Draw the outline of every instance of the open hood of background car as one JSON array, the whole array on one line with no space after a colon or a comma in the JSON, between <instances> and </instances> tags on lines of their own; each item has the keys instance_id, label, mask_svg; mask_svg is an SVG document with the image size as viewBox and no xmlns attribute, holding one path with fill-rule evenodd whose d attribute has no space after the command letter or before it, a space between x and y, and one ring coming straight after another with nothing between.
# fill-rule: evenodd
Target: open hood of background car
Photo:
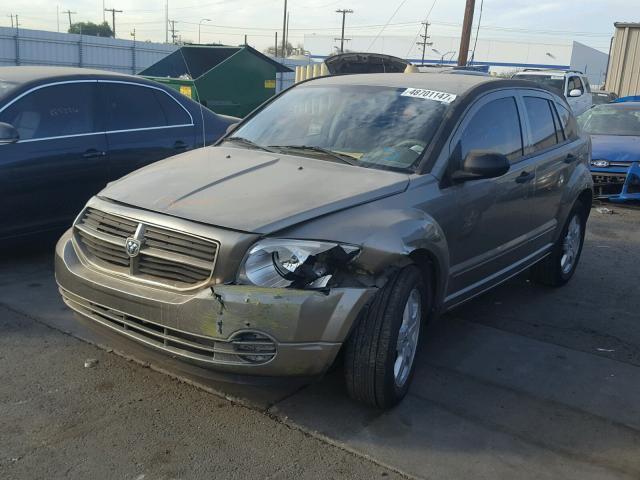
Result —
<instances>
[{"instance_id":1,"label":"open hood of background car","mask_svg":"<svg viewBox=\"0 0 640 480\"><path fill-rule=\"evenodd\" d=\"M388 55L373 53L345 53L328 57L324 62L332 75L356 74L373 73L403 73L409 64L408 62L400 58Z\"/></svg>"},{"instance_id":2,"label":"open hood of background car","mask_svg":"<svg viewBox=\"0 0 640 480\"><path fill-rule=\"evenodd\" d=\"M248 232L270 233L319 216L405 191L410 180L407 174L355 167L334 162L232 147L212 147L192 151L148 166L109 185L98 195L121 203L207 224Z\"/></svg>"},{"instance_id":3,"label":"open hood of background car","mask_svg":"<svg viewBox=\"0 0 640 480\"><path fill-rule=\"evenodd\" d=\"M592 157L595 161L601 159L611 161L625 161L629 162L636 161L640 161L640 136L604 135L591 135L592 143Z\"/></svg>"}]
</instances>

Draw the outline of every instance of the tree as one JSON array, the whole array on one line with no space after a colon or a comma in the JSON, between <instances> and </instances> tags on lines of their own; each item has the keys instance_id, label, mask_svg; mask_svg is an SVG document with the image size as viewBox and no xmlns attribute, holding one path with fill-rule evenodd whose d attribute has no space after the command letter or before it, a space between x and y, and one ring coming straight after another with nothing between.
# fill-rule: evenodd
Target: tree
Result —
<instances>
[{"instance_id":1,"label":"tree","mask_svg":"<svg viewBox=\"0 0 640 480\"><path fill-rule=\"evenodd\" d=\"M104 37L113 37L113 32L109 24L105 22L98 24L88 21L86 22L79 22L73 23L69 29L68 28L68 33L80 34L84 35Z\"/></svg>"},{"instance_id":2,"label":"tree","mask_svg":"<svg viewBox=\"0 0 640 480\"><path fill-rule=\"evenodd\" d=\"M305 49L303 45L299 43L295 48L291 43L287 42L285 48L285 57L287 57L295 54L298 55L304 55L308 53ZM271 46L264 50L264 53L270 55L275 56L275 46ZM278 56L281 57L282 55L282 46L280 43L278 46Z\"/></svg>"}]
</instances>

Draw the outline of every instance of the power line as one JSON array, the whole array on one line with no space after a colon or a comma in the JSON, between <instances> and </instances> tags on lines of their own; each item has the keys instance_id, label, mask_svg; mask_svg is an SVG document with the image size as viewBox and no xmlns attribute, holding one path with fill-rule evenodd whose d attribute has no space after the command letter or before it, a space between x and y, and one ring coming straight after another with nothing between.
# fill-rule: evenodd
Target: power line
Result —
<instances>
[{"instance_id":1,"label":"power line","mask_svg":"<svg viewBox=\"0 0 640 480\"><path fill-rule=\"evenodd\" d=\"M380 30L371 43L367 49L368 52L375 43L379 37L391 22L395 16L401 8L406 2L408 0L402 0L396 9L386 23Z\"/></svg>"},{"instance_id":2,"label":"power line","mask_svg":"<svg viewBox=\"0 0 640 480\"><path fill-rule=\"evenodd\" d=\"M421 28L420 28L417 33L409 48L409 49L406 54L405 57L409 57L409 55L411 51L415 45L419 36L420 36ZM434 0L425 18L425 22L428 22L430 16L436 4L437 0Z\"/></svg>"},{"instance_id":3,"label":"power line","mask_svg":"<svg viewBox=\"0 0 640 480\"><path fill-rule=\"evenodd\" d=\"M482 17L484 0L481 0L479 16L473 48L471 58L471 62L469 63L473 63L475 56L476 49Z\"/></svg>"}]
</instances>

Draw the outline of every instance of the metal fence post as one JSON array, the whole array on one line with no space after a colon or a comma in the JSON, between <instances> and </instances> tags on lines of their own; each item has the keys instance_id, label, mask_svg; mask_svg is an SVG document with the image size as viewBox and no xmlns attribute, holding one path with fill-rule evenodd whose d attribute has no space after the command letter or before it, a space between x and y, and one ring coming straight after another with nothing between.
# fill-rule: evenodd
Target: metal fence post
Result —
<instances>
[{"instance_id":1,"label":"metal fence post","mask_svg":"<svg viewBox=\"0 0 640 480\"><path fill-rule=\"evenodd\" d=\"M79 61L78 63L79 67L83 67L83 42L82 40L83 38L81 33L79 39L78 43L78 47Z\"/></svg>"},{"instance_id":2,"label":"metal fence post","mask_svg":"<svg viewBox=\"0 0 640 480\"><path fill-rule=\"evenodd\" d=\"M136 73L136 43L135 38L132 44L132 74L135 75Z\"/></svg>"},{"instance_id":3,"label":"metal fence post","mask_svg":"<svg viewBox=\"0 0 640 480\"><path fill-rule=\"evenodd\" d=\"M15 39L15 62L17 66L21 65L20 55L19 38L19 28L16 28L16 31L14 39Z\"/></svg>"}]
</instances>

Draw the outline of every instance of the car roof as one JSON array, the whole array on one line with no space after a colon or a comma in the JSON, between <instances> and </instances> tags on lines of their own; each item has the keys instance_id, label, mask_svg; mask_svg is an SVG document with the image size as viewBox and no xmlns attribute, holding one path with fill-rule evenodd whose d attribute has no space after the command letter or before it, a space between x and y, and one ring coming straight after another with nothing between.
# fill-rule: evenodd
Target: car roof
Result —
<instances>
[{"instance_id":1,"label":"car roof","mask_svg":"<svg viewBox=\"0 0 640 480\"><path fill-rule=\"evenodd\" d=\"M37 66L10 66L6 67L0 67L0 80L22 84L42 80L46 80L67 79L75 77L80 78L101 76L99 77L112 77L124 79L134 79L138 80L140 77L102 70L81 68L69 67Z\"/></svg>"},{"instance_id":2,"label":"car roof","mask_svg":"<svg viewBox=\"0 0 640 480\"><path fill-rule=\"evenodd\" d=\"M523 80L501 79L488 76L464 75L454 75L447 73L385 73L383 74L364 74L329 76L316 78L302 83L317 85L335 85L376 86L398 88L419 88L440 91L462 96L471 90L481 85L485 85L490 88L533 88L552 92L542 87L532 86L532 82Z\"/></svg>"}]
</instances>

